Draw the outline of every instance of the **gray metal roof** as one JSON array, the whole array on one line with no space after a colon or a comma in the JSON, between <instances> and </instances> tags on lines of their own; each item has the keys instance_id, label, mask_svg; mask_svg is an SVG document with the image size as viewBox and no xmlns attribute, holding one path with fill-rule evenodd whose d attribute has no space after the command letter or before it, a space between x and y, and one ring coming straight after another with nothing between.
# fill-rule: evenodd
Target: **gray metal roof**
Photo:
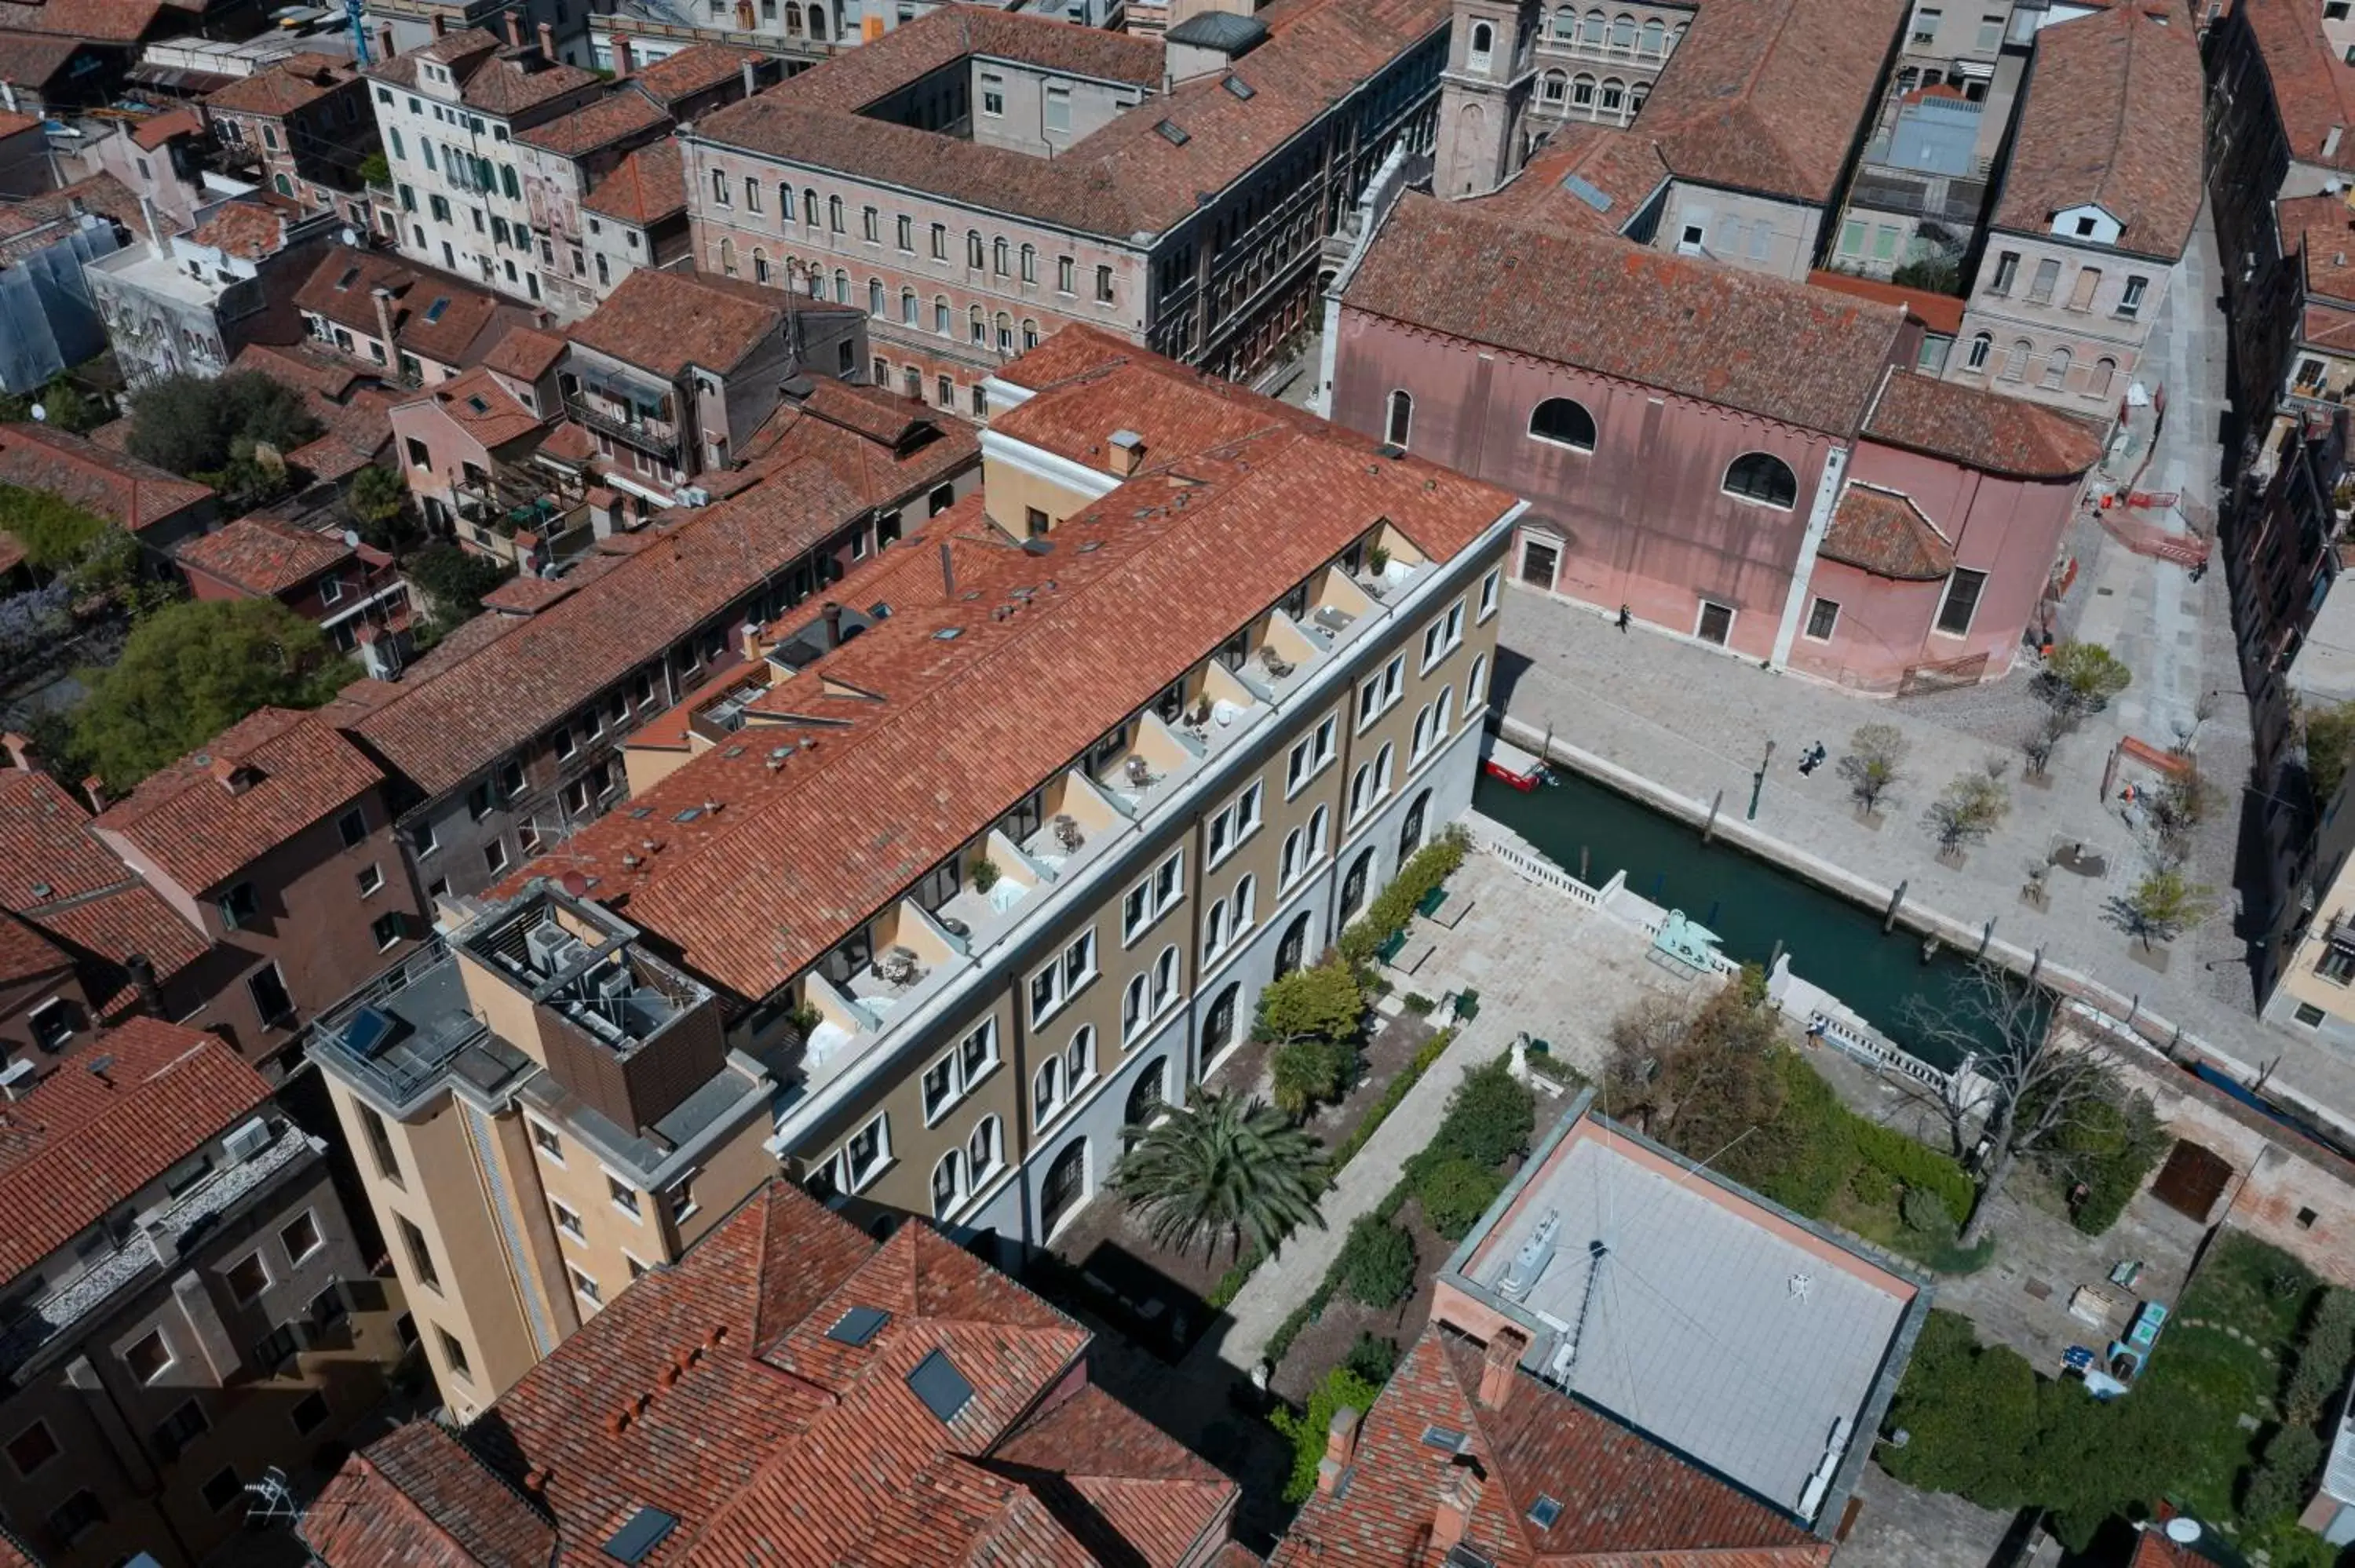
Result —
<instances>
[{"instance_id":1,"label":"gray metal roof","mask_svg":"<svg viewBox=\"0 0 2355 1568\"><path fill-rule=\"evenodd\" d=\"M1231 57L1240 56L1267 40L1270 35L1266 26L1254 17L1220 11L1205 11L1166 31L1165 41L1220 50Z\"/></svg>"}]
</instances>

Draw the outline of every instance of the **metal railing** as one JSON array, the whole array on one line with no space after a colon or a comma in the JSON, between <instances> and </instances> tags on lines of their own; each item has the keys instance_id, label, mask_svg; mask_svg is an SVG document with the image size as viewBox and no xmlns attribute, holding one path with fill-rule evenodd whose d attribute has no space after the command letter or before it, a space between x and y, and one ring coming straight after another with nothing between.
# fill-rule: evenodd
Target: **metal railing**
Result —
<instances>
[{"instance_id":1,"label":"metal railing","mask_svg":"<svg viewBox=\"0 0 2355 1568\"><path fill-rule=\"evenodd\" d=\"M598 402L579 395L566 397L567 409L591 428L645 450L659 451L676 458L680 450L680 440L677 426L667 421L640 419L614 415Z\"/></svg>"}]
</instances>

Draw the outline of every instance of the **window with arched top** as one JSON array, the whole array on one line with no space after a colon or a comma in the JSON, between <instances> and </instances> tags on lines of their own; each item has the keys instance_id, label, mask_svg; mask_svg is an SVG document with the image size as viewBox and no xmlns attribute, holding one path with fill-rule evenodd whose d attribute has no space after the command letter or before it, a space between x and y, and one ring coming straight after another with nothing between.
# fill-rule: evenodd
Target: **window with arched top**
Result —
<instances>
[{"instance_id":1,"label":"window with arched top","mask_svg":"<svg viewBox=\"0 0 2355 1568\"><path fill-rule=\"evenodd\" d=\"M805 187L802 199L805 226L815 230L819 222L818 195L813 188Z\"/></svg>"},{"instance_id":2,"label":"window with arched top","mask_svg":"<svg viewBox=\"0 0 2355 1568\"><path fill-rule=\"evenodd\" d=\"M951 1150L943 1154L934 1167L931 1185L932 1208L934 1219L944 1219L955 1210L964 1195L964 1150Z\"/></svg>"},{"instance_id":3,"label":"window with arched top","mask_svg":"<svg viewBox=\"0 0 2355 1568\"><path fill-rule=\"evenodd\" d=\"M1991 353L1992 342L1991 334L1983 331L1974 335L1968 347L1965 368L1969 371L1977 372L1985 369Z\"/></svg>"},{"instance_id":4,"label":"window with arched top","mask_svg":"<svg viewBox=\"0 0 2355 1568\"><path fill-rule=\"evenodd\" d=\"M1556 40L1572 43L1575 39L1580 19L1579 14L1574 6L1565 5L1554 11L1551 30Z\"/></svg>"},{"instance_id":5,"label":"window with arched top","mask_svg":"<svg viewBox=\"0 0 2355 1568\"><path fill-rule=\"evenodd\" d=\"M1570 102L1575 107L1591 109L1594 101L1597 84L1595 78L1589 74L1581 73L1572 79Z\"/></svg>"},{"instance_id":6,"label":"window with arched top","mask_svg":"<svg viewBox=\"0 0 2355 1568\"><path fill-rule=\"evenodd\" d=\"M1062 1104L1062 1064L1059 1058L1050 1057L1042 1063L1034 1076L1033 1094L1033 1128L1044 1126Z\"/></svg>"},{"instance_id":7,"label":"window with arched top","mask_svg":"<svg viewBox=\"0 0 2355 1568\"><path fill-rule=\"evenodd\" d=\"M918 325L920 319L920 307L918 295L912 289L903 289L900 297L901 319L903 323L912 326Z\"/></svg>"},{"instance_id":8,"label":"window with arched top","mask_svg":"<svg viewBox=\"0 0 2355 1568\"><path fill-rule=\"evenodd\" d=\"M842 198L838 195L827 197L827 216L829 231L838 234L845 232L845 209Z\"/></svg>"},{"instance_id":9,"label":"window with arched top","mask_svg":"<svg viewBox=\"0 0 2355 1568\"><path fill-rule=\"evenodd\" d=\"M941 335L947 336L953 334L953 323L952 308L945 296L935 296L933 302L933 330Z\"/></svg>"},{"instance_id":10,"label":"window with arched top","mask_svg":"<svg viewBox=\"0 0 2355 1568\"><path fill-rule=\"evenodd\" d=\"M721 271L726 275L733 277L737 272L736 252L732 239L723 235L719 242L718 254Z\"/></svg>"},{"instance_id":11,"label":"window with arched top","mask_svg":"<svg viewBox=\"0 0 2355 1568\"><path fill-rule=\"evenodd\" d=\"M822 8L815 4L808 10L808 21L809 32L813 40L823 41L829 36Z\"/></svg>"},{"instance_id":12,"label":"window with arched top","mask_svg":"<svg viewBox=\"0 0 2355 1568\"><path fill-rule=\"evenodd\" d=\"M1000 1120L994 1114L981 1118L969 1137L966 1152L971 1181L976 1186L986 1178L995 1173L1002 1163L1003 1139Z\"/></svg>"},{"instance_id":13,"label":"window with arched top","mask_svg":"<svg viewBox=\"0 0 2355 1568\"><path fill-rule=\"evenodd\" d=\"M1026 318L1021 324L1021 342L1023 350L1027 352L1037 347L1039 341L1039 328L1036 320Z\"/></svg>"},{"instance_id":14,"label":"window with arched top","mask_svg":"<svg viewBox=\"0 0 2355 1568\"><path fill-rule=\"evenodd\" d=\"M2016 381L2023 379L2033 352L2031 341L2024 339L2016 340L2009 349L2001 375L2003 379Z\"/></svg>"},{"instance_id":15,"label":"window with arched top","mask_svg":"<svg viewBox=\"0 0 2355 1568\"><path fill-rule=\"evenodd\" d=\"M2056 347L2048 360L2041 384L2046 389L2062 389L2072 365L2072 355L2065 347Z\"/></svg>"},{"instance_id":16,"label":"window with arched top","mask_svg":"<svg viewBox=\"0 0 2355 1568\"><path fill-rule=\"evenodd\" d=\"M1550 105L1559 106L1567 100L1568 78L1563 72L1553 70L1546 72L1540 82L1540 97L1542 101Z\"/></svg>"},{"instance_id":17,"label":"window with arched top","mask_svg":"<svg viewBox=\"0 0 2355 1568\"><path fill-rule=\"evenodd\" d=\"M1606 42L1608 27L1608 18L1601 9L1593 9L1585 15L1583 29L1583 41L1590 46L1599 48Z\"/></svg>"},{"instance_id":18,"label":"window with arched top","mask_svg":"<svg viewBox=\"0 0 2355 1568\"><path fill-rule=\"evenodd\" d=\"M2096 361L2089 373L2085 390L2088 396L2100 397L2108 395L2117 366L2114 359L2105 357Z\"/></svg>"},{"instance_id":19,"label":"window with arched top","mask_svg":"<svg viewBox=\"0 0 2355 1568\"><path fill-rule=\"evenodd\" d=\"M1007 239L1000 236L994 240L992 246L992 255L993 271L999 276L1007 275L1009 270L1010 247Z\"/></svg>"},{"instance_id":20,"label":"window with arched top","mask_svg":"<svg viewBox=\"0 0 2355 1568\"><path fill-rule=\"evenodd\" d=\"M977 231L969 230L966 238L967 267L977 271L985 266L985 249L983 238Z\"/></svg>"},{"instance_id":21,"label":"window with arched top","mask_svg":"<svg viewBox=\"0 0 2355 1568\"><path fill-rule=\"evenodd\" d=\"M1646 55L1657 55L1663 52L1666 37L1666 28L1663 21L1656 18L1644 22L1641 31L1640 48Z\"/></svg>"},{"instance_id":22,"label":"window with arched top","mask_svg":"<svg viewBox=\"0 0 2355 1568\"><path fill-rule=\"evenodd\" d=\"M791 225L794 220L794 200L793 188L788 182L779 181L776 189L776 197L781 224Z\"/></svg>"},{"instance_id":23,"label":"window with arched top","mask_svg":"<svg viewBox=\"0 0 2355 1568\"><path fill-rule=\"evenodd\" d=\"M1596 443L1596 425L1591 413L1580 403L1566 397L1551 397L1541 402L1532 410L1528 433L1533 438L1592 452Z\"/></svg>"},{"instance_id":24,"label":"window with arched top","mask_svg":"<svg viewBox=\"0 0 2355 1568\"><path fill-rule=\"evenodd\" d=\"M1727 493L1753 503L1787 509L1796 504L1797 487L1796 474L1785 461L1769 453L1753 451L1738 457L1727 468L1722 487Z\"/></svg>"},{"instance_id":25,"label":"window with arched top","mask_svg":"<svg viewBox=\"0 0 2355 1568\"><path fill-rule=\"evenodd\" d=\"M1082 1025L1075 1033L1063 1054L1065 1081L1071 1089L1076 1089L1092 1080L1095 1075L1095 1032L1092 1025Z\"/></svg>"},{"instance_id":26,"label":"window with arched top","mask_svg":"<svg viewBox=\"0 0 2355 1568\"><path fill-rule=\"evenodd\" d=\"M1636 22L1633 15L1622 14L1613 19L1610 43L1614 49L1625 50L1634 48L1638 30Z\"/></svg>"},{"instance_id":27,"label":"window with arched top","mask_svg":"<svg viewBox=\"0 0 2355 1568\"><path fill-rule=\"evenodd\" d=\"M1408 446L1412 422L1413 400L1410 393L1402 389L1394 389L1388 397L1384 425L1384 439L1389 444L1403 449Z\"/></svg>"},{"instance_id":28,"label":"window with arched top","mask_svg":"<svg viewBox=\"0 0 2355 1568\"><path fill-rule=\"evenodd\" d=\"M770 281L771 274L770 263L764 249L755 247L751 253L754 281L764 284Z\"/></svg>"},{"instance_id":29,"label":"window with arched top","mask_svg":"<svg viewBox=\"0 0 2355 1568\"><path fill-rule=\"evenodd\" d=\"M833 273L833 289L835 302L847 306L851 302L851 285L847 272L837 270Z\"/></svg>"},{"instance_id":30,"label":"window with arched top","mask_svg":"<svg viewBox=\"0 0 2355 1568\"><path fill-rule=\"evenodd\" d=\"M879 279L870 279L868 287L868 306L869 315L880 318L886 313L886 291L884 283Z\"/></svg>"},{"instance_id":31,"label":"window with arched top","mask_svg":"<svg viewBox=\"0 0 2355 1568\"><path fill-rule=\"evenodd\" d=\"M987 342L987 330L985 313L979 305L969 306L968 319L969 336L972 343L977 345L986 345Z\"/></svg>"},{"instance_id":32,"label":"window with arched top","mask_svg":"<svg viewBox=\"0 0 2355 1568\"><path fill-rule=\"evenodd\" d=\"M1482 21L1475 23L1470 35L1470 49L1471 62L1476 69L1486 69L1493 51L1494 42L1494 29L1488 22Z\"/></svg>"}]
</instances>

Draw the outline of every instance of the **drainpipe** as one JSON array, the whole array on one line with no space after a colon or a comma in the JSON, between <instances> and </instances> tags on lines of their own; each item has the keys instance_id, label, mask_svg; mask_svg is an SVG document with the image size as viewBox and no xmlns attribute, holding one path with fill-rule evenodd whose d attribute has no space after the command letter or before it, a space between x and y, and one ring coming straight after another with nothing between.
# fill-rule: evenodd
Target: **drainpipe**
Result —
<instances>
[{"instance_id":1,"label":"drainpipe","mask_svg":"<svg viewBox=\"0 0 2355 1568\"><path fill-rule=\"evenodd\" d=\"M1827 452L1823 471L1794 568L1772 655L1772 662L1777 669L1785 668L1808 601L1812 576L1823 538L1827 533L1851 450L1846 446L1834 446Z\"/></svg>"}]
</instances>

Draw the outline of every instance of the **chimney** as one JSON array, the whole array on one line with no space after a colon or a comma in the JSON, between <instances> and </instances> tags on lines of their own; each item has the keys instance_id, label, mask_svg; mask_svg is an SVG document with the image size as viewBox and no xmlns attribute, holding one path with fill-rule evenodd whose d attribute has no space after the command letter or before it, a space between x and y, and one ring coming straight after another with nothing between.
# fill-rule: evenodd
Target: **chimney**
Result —
<instances>
[{"instance_id":1,"label":"chimney","mask_svg":"<svg viewBox=\"0 0 2355 1568\"><path fill-rule=\"evenodd\" d=\"M395 37L393 29L389 25L380 27L378 38L378 44L380 59L389 60L395 57L397 51L395 46Z\"/></svg>"},{"instance_id":2,"label":"chimney","mask_svg":"<svg viewBox=\"0 0 2355 1568\"><path fill-rule=\"evenodd\" d=\"M612 36L613 56L616 79L625 79L634 74L634 65L631 42L627 36L616 33Z\"/></svg>"},{"instance_id":3,"label":"chimney","mask_svg":"<svg viewBox=\"0 0 2355 1568\"><path fill-rule=\"evenodd\" d=\"M378 284L370 291L378 329L378 335L386 349L388 357L397 361L395 324L391 305L394 296L389 288Z\"/></svg>"},{"instance_id":4,"label":"chimney","mask_svg":"<svg viewBox=\"0 0 2355 1568\"><path fill-rule=\"evenodd\" d=\"M133 985L141 1009L150 1015L160 1018L166 1017L157 976L152 961L143 953L133 953L126 958L124 966Z\"/></svg>"},{"instance_id":5,"label":"chimney","mask_svg":"<svg viewBox=\"0 0 2355 1568\"><path fill-rule=\"evenodd\" d=\"M230 758L221 757L213 759L210 765L210 773L231 796L240 796L250 789L258 780L258 772Z\"/></svg>"},{"instance_id":6,"label":"chimney","mask_svg":"<svg viewBox=\"0 0 2355 1568\"><path fill-rule=\"evenodd\" d=\"M758 663L764 656L760 639L762 626L757 620L746 620L740 629L740 642L744 658L750 662Z\"/></svg>"},{"instance_id":7,"label":"chimney","mask_svg":"<svg viewBox=\"0 0 2355 1568\"><path fill-rule=\"evenodd\" d=\"M956 591L956 584L952 546L949 541L943 537L939 546L939 556L944 597L954 598Z\"/></svg>"},{"instance_id":8,"label":"chimney","mask_svg":"<svg viewBox=\"0 0 2355 1568\"><path fill-rule=\"evenodd\" d=\"M837 601L828 600L823 605L822 611L823 621L826 630L826 646L828 652L840 647L842 642L842 608Z\"/></svg>"},{"instance_id":9,"label":"chimney","mask_svg":"<svg viewBox=\"0 0 2355 1568\"><path fill-rule=\"evenodd\" d=\"M106 810L108 802L102 779L96 773L86 777L80 783L91 810L94 814L101 813Z\"/></svg>"},{"instance_id":10,"label":"chimney","mask_svg":"<svg viewBox=\"0 0 2355 1568\"><path fill-rule=\"evenodd\" d=\"M1146 450L1144 439L1134 430L1124 429L1114 430L1110 439L1109 470L1114 475L1124 478L1133 476L1141 465Z\"/></svg>"},{"instance_id":11,"label":"chimney","mask_svg":"<svg viewBox=\"0 0 2355 1568\"><path fill-rule=\"evenodd\" d=\"M1466 1468L1452 1466L1443 1484L1434 1511L1431 1541L1433 1551L1443 1555L1462 1542L1471 1516L1477 1505L1482 1492L1481 1483Z\"/></svg>"},{"instance_id":12,"label":"chimney","mask_svg":"<svg viewBox=\"0 0 2355 1568\"><path fill-rule=\"evenodd\" d=\"M538 40L542 56L551 63L559 59L552 23L542 21L538 27Z\"/></svg>"},{"instance_id":13,"label":"chimney","mask_svg":"<svg viewBox=\"0 0 2355 1568\"><path fill-rule=\"evenodd\" d=\"M1528 1345L1528 1336L1510 1327L1500 1327L1489 1340L1484 1357L1477 1398L1482 1406L1492 1410L1502 1408L1512 1389L1520 1359Z\"/></svg>"},{"instance_id":14,"label":"chimney","mask_svg":"<svg viewBox=\"0 0 2355 1568\"><path fill-rule=\"evenodd\" d=\"M756 63L753 59L748 58L741 63L741 73L744 93L747 98L753 96L758 91Z\"/></svg>"},{"instance_id":15,"label":"chimney","mask_svg":"<svg viewBox=\"0 0 2355 1568\"><path fill-rule=\"evenodd\" d=\"M519 48L524 45L522 27L523 19L519 11L510 10L504 15L508 43L511 48Z\"/></svg>"},{"instance_id":16,"label":"chimney","mask_svg":"<svg viewBox=\"0 0 2355 1568\"><path fill-rule=\"evenodd\" d=\"M32 740L21 732L10 731L0 736L0 746L5 746L13 768L27 771L39 770L40 758Z\"/></svg>"},{"instance_id":17,"label":"chimney","mask_svg":"<svg viewBox=\"0 0 2355 1568\"><path fill-rule=\"evenodd\" d=\"M1343 1475L1352 1466L1362 1414L1353 1407L1343 1406L1336 1410L1328 1424L1326 1455L1319 1464L1316 1485L1318 1492L1329 1494L1336 1490Z\"/></svg>"},{"instance_id":18,"label":"chimney","mask_svg":"<svg viewBox=\"0 0 2355 1568\"><path fill-rule=\"evenodd\" d=\"M433 37L438 39L448 35L448 17L446 13L437 10L431 18Z\"/></svg>"}]
</instances>

